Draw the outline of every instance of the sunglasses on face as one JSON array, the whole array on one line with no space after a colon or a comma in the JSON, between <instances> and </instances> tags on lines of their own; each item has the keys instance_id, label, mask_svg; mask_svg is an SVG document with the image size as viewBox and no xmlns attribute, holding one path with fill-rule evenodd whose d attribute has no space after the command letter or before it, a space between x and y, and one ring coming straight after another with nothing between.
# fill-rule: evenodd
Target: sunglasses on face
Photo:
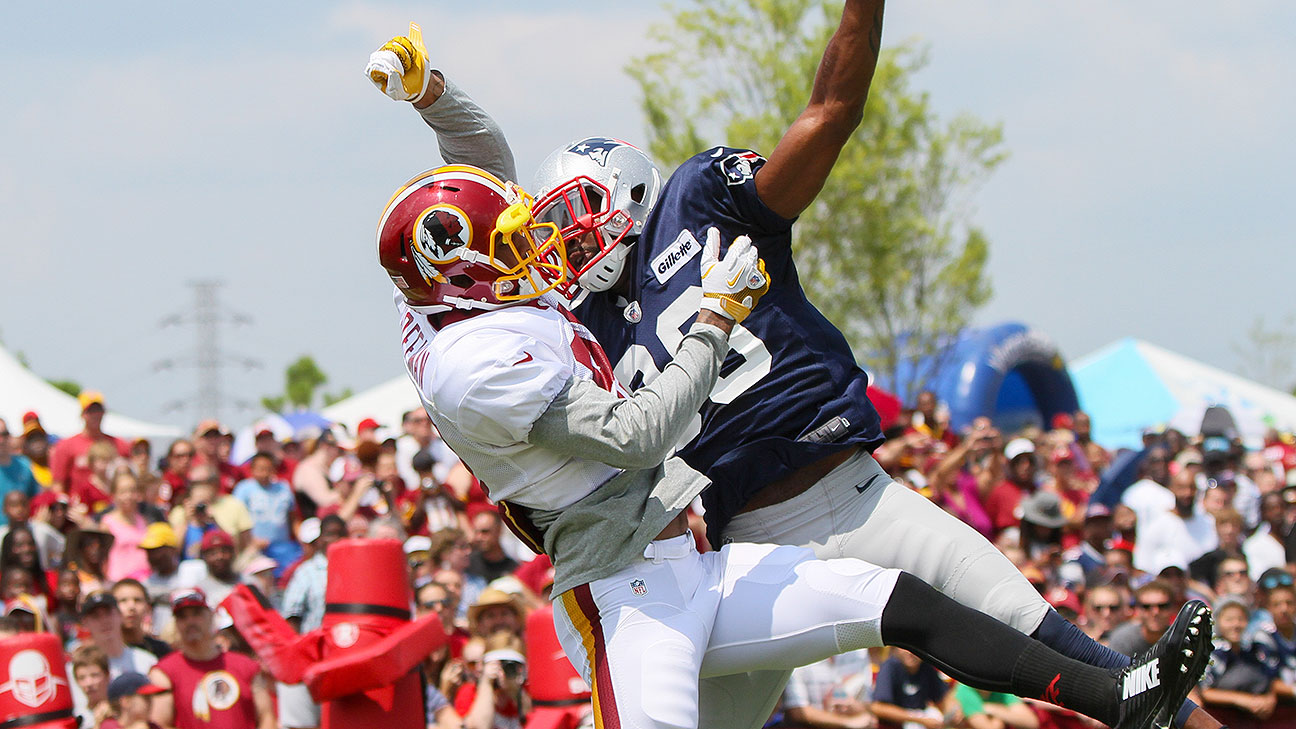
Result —
<instances>
[{"instance_id":1,"label":"sunglasses on face","mask_svg":"<svg viewBox=\"0 0 1296 729\"><path fill-rule=\"evenodd\" d=\"M1247 576L1247 569L1238 569L1236 570L1226 570L1221 572L1221 577L1230 577Z\"/></svg>"},{"instance_id":2,"label":"sunglasses on face","mask_svg":"<svg viewBox=\"0 0 1296 729\"><path fill-rule=\"evenodd\" d=\"M1150 612L1160 611L1169 608L1171 602L1165 601L1161 602L1142 602L1138 603L1139 607Z\"/></svg>"},{"instance_id":3,"label":"sunglasses on face","mask_svg":"<svg viewBox=\"0 0 1296 729\"><path fill-rule=\"evenodd\" d=\"M449 602L448 598L440 600L433 600L422 602L420 603L420 607L426 610L439 610Z\"/></svg>"},{"instance_id":4,"label":"sunglasses on face","mask_svg":"<svg viewBox=\"0 0 1296 729\"><path fill-rule=\"evenodd\" d=\"M1090 607L1096 612L1112 612L1120 609L1120 604L1115 603L1113 604L1095 604Z\"/></svg>"}]
</instances>

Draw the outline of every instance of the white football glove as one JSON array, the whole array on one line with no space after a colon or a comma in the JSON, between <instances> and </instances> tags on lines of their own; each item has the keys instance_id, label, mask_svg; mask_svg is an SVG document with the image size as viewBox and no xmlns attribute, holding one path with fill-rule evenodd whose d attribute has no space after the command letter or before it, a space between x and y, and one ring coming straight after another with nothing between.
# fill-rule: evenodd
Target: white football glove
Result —
<instances>
[{"instance_id":1,"label":"white football glove","mask_svg":"<svg viewBox=\"0 0 1296 729\"><path fill-rule=\"evenodd\" d=\"M769 290L770 280L765 271L765 267L749 237L744 235L736 238L727 251L723 260L719 258L720 233L715 227L708 229L702 252L701 265L703 298L700 307L740 324L751 312L761 297Z\"/></svg>"},{"instance_id":2,"label":"white football glove","mask_svg":"<svg viewBox=\"0 0 1296 729\"><path fill-rule=\"evenodd\" d=\"M394 100L416 102L426 93L431 75L431 69L418 24L411 22L409 36L398 36L389 41L371 55L366 70L366 75L378 89Z\"/></svg>"}]
</instances>

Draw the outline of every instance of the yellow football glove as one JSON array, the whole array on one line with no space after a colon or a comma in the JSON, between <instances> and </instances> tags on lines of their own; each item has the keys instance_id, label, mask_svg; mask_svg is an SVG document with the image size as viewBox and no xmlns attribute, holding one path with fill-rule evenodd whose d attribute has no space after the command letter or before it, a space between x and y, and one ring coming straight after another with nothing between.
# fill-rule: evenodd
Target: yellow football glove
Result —
<instances>
[{"instance_id":1,"label":"yellow football glove","mask_svg":"<svg viewBox=\"0 0 1296 729\"><path fill-rule=\"evenodd\" d=\"M769 290L770 282L763 262L747 236L739 236L728 249L723 260L719 258L720 233L715 227L708 229L702 253L701 264L703 297L700 308L712 311L739 324L751 313L761 297Z\"/></svg>"},{"instance_id":2,"label":"yellow football glove","mask_svg":"<svg viewBox=\"0 0 1296 729\"><path fill-rule=\"evenodd\" d=\"M371 55L365 72L373 84L381 91L394 100L416 102L420 100L428 88L431 72L428 56L422 40L420 25L411 22L409 35L395 37Z\"/></svg>"}]
</instances>

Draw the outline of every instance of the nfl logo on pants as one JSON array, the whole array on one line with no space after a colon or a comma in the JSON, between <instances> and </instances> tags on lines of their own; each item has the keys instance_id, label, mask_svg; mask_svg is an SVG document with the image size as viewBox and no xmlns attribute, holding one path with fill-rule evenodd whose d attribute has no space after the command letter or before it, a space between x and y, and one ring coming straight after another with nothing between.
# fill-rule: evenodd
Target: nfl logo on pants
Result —
<instances>
[{"instance_id":1,"label":"nfl logo on pants","mask_svg":"<svg viewBox=\"0 0 1296 729\"><path fill-rule=\"evenodd\" d=\"M647 588L645 582L641 579L633 579L630 583L631 590L635 596L641 597L647 594Z\"/></svg>"}]
</instances>

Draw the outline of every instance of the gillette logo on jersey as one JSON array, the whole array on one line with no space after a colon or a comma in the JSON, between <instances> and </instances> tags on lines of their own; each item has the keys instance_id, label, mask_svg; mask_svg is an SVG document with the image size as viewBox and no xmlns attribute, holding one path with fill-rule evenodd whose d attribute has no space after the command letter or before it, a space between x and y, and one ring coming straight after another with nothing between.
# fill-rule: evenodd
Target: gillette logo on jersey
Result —
<instances>
[{"instance_id":1,"label":"gillette logo on jersey","mask_svg":"<svg viewBox=\"0 0 1296 729\"><path fill-rule=\"evenodd\" d=\"M627 143L609 138L594 137L582 140L567 149L567 152L588 157L601 166L606 166L609 152L613 149Z\"/></svg>"},{"instance_id":2,"label":"gillette logo on jersey","mask_svg":"<svg viewBox=\"0 0 1296 729\"><path fill-rule=\"evenodd\" d=\"M689 230L685 229L681 231L673 244L652 260L651 265L658 283L664 283L701 251L701 245Z\"/></svg>"}]
</instances>

